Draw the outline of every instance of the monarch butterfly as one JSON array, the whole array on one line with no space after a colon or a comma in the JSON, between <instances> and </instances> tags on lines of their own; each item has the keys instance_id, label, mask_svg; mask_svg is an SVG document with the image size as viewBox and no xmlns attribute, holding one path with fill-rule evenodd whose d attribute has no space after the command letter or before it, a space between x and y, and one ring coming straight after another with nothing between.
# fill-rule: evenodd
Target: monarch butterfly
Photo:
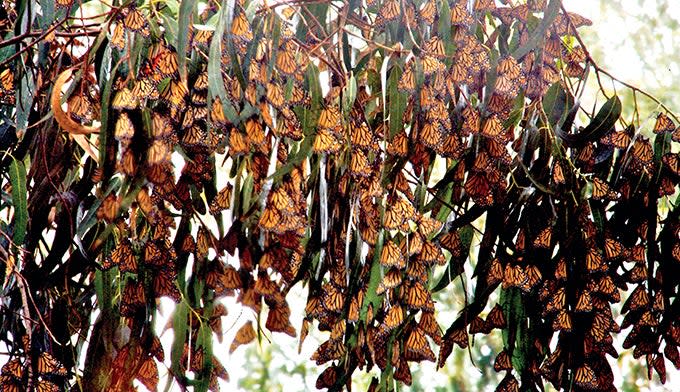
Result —
<instances>
[{"instance_id":1,"label":"monarch butterfly","mask_svg":"<svg viewBox=\"0 0 680 392\"><path fill-rule=\"evenodd\" d=\"M566 261L564 258L560 258L557 263L557 266L556 266L554 275L556 280L566 280L567 278L567 266Z\"/></svg>"},{"instance_id":2,"label":"monarch butterfly","mask_svg":"<svg viewBox=\"0 0 680 392\"><path fill-rule=\"evenodd\" d=\"M403 358L399 358L399 362L397 368L394 373L394 379L400 381L406 385L412 385L412 375L408 363L407 359Z\"/></svg>"},{"instance_id":3,"label":"monarch butterfly","mask_svg":"<svg viewBox=\"0 0 680 392\"><path fill-rule=\"evenodd\" d=\"M500 261L498 258L494 258L491 262L487 276L487 283L490 287L497 283L502 281L504 276L504 271Z\"/></svg>"},{"instance_id":4,"label":"monarch butterfly","mask_svg":"<svg viewBox=\"0 0 680 392\"><path fill-rule=\"evenodd\" d=\"M639 321L637 325L642 326L644 326L655 327L659 325L659 322L657 318L653 315L651 311L647 310L645 310L640 317Z\"/></svg>"},{"instance_id":5,"label":"monarch butterfly","mask_svg":"<svg viewBox=\"0 0 680 392\"><path fill-rule=\"evenodd\" d=\"M176 273L170 268L165 267L156 270L153 276L153 290L156 298L159 298L163 296L167 296L177 302L181 301L181 295L175 283Z\"/></svg>"},{"instance_id":6,"label":"monarch butterfly","mask_svg":"<svg viewBox=\"0 0 680 392\"><path fill-rule=\"evenodd\" d=\"M111 46L117 49L122 51L125 47L126 42L125 37L125 30L123 24L119 23L116 23L110 38Z\"/></svg>"},{"instance_id":7,"label":"monarch butterfly","mask_svg":"<svg viewBox=\"0 0 680 392\"><path fill-rule=\"evenodd\" d=\"M451 16L451 24L455 26L470 26L473 22L473 18L469 13L467 9L466 3L456 2L456 4L452 6L450 10Z\"/></svg>"},{"instance_id":8,"label":"monarch butterfly","mask_svg":"<svg viewBox=\"0 0 680 392\"><path fill-rule=\"evenodd\" d=\"M255 339L255 329L253 329L253 322L248 320L236 333L229 349L229 354L233 353L238 347L251 342Z\"/></svg>"},{"instance_id":9,"label":"monarch butterfly","mask_svg":"<svg viewBox=\"0 0 680 392\"><path fill-rule=\"evenodd\" d=\"M328 282L322 286L323 293L321 302L324 308L325 309L330 312L340 312L344 304L344 298L341 291L333 283Z\"/></svg>"},{"instance_id":10,"label":"monarch butterfly","mask_svg":"<svg viewBox=\"0 0 680 392\"><path fill-rule=\"evenodd\" d=\"M534 240L533 245L536 248L541 248L546 249L550 248L552 231L552 226L548 226L542 230Z\"/></svg>"},{"instance_id":11,"label":"monarch butterfly","mask_svg":"<svg viewBox=\"0 0 680 392\"><path fill-rule=\"evenodd\" d=\"M615 200L620 196L616 192L611 189L607 183L598 177L593 177L593 187L592 196L594 200L601 200L605 199L610 200Z\"/></svg>"},{"instance_id":12,"label":"monarch butterfly","mask_svg":"<svg viewBox=\"0 0 680 392\"><path fill-rule=\"evenodd\" d=\"M144 386L150 390L156 390L158 385L159 379L159 375L157 366L155 362L152 357L147 357L142 363L138 371L136 379L140 381Z\"/></svg>"},{"instance_id":13,"label":"monarch butterfly","mask_svg":"<svg viewBox=\"0 0 680 392\"><path fill-rule=\"evenodd\" d=\"M8 98L13 98L13 94L15 89L14 86L14 74L10 68L6 68L0 72L0 95L3 99L8 100Z\"/></svg>"},{"instance_id":14,"label":"monarch butterfly","mask_svg":"<svg viewBox=\"0 0 680 392\"><path fill-rule=\"evenodd\" d=\"M634 160L641 164L645 166L651 163L653 158L653 150L649 140L643 137L639 137L635 142L632 149L632 153Z\"/></svg>"},{"instance_id":15,"label":"monarch butterfly","mask_svg":"<svg viewBox=\"0 0 680 392\"><path fill-rule=\"evenodd\" d=\"M118 266L121 272L137 272L137 260L132 251L132 247L128 240L122 240L119 245L115 248L110 257L112 264Z\"/></svg>"},{"instance_id":16,"label":"monarch butterfly","mask_svg":"<svg viewBox=\"0 0 680 392\"><path fill-rule=\"evenodd\" d=\"M464 188L467 194L469 194L476 203L482 206L489 206L493 204L494 200L491 185L485 175L481 173L474 173L470 175L465 183Z\"/></svg>"},{"instance_id":17,"label":"monarch butterfly","mask_svg":"<svg viewBox=\"0 0 680 392\"><path fill-rule=\"evenodd\" d=\"M510 79L515 79L521 76L521 69L517 61L514 57L510 56L506 56L498 61L497 70L498 75L506 76Z\"/></svg>"},{"instance_id":18,"label":"monarch butterfly","mask_svg":"<svg viewBox=\"0 0 680 392\"><path fill-rule=\"evenodd\" d=\"M144 286L139 282L132 280L128 280L122 293L120 304L120 309L121 315L132 317L137 313L137 309L140 309L144 307L146 303Z\"/></svg>"},{"instance_id":19,"label":"monarch butterfly","mask_svg":"<svg viewBox=\"0 0 680 392\"><path fill-rule=\"evenodd\" d=\"M492 139L504 142L503 125L497 115L493 114L485 120L481 131L482 135Z\"/></svg>"},{"instance_id":20,"label":"monarch butterfly","mask_svg":"<svg viewBox=\"0 0 680 392\"><path fill-rule=\"evenodd\" d=\"M680 126L673 131L671 136L673 141L680 142Z\"/></svg>"},{"instance_id":21,"label":"monarch butterfly","mask_svg":"<svg viewBox=\"0 0 680 392\"><path fill-rule=\"evenodd\" d=\"M38 392L59 392L60 388L54 383L45 379L42 379L37 381L36 390Z\"/></svg>"},{"instance_id":22,"label":"monarch butterfly","mask_svg":"<svg viewBox=\"0 0 680 392\"><path fill-rule=\"evenodd\" d=\"M183 82L178 80L170 80L170 81L161 93L161 99L173 107L180 109L184 108L186 98L188 94L187 88Z\"/></svg>"},{"instance_id":23,"label":"monarch butterfly","mask_svg":"<svg viewBox=\"0 0 680 392\"><path fill-rule=\"evenodd\" d=\"M255 293L262 296L266 298L270 298L275 296L278 291L278 287L275 282L272 281L266 273L260 273L253 287Z\"/></svg>"},{"instance_id":24,"label":"monarch butterfly","mask_svg":"<svg viewBox=\"0 0 680 392\"><path fill-rule=\"evenodd\" d=\"M383 247L380 259L380 264L388 268L393 267L403 269L406 265L406 259L402 253L398 245L396 245L394 241L386 241Z\"/></svg>"},{"instance_id":25,"label":"monarch butterfly","mask_svg":"<svg viewBox=\"0 0 680 392\"><path fill-rule=\"evenodd\" d=\"M572 319L570 314L566 310L562 309L558 313L554 319L552 327L554 331L561 331L570 332L572 329Z\"/></svg>"},{"instance_id":26,"label":"monarch butterfly","mask_svg":"<svg viewBox=\"0 0 680 392\"><path fill-rule=\"evenodd\" d=\"M469 341L469 336L467 331L464 327L460 328L454 329L450 335L445 336L445 340L450 340L454 343L458 345L459 347L464 349L468 347Z\"/></svg>"},{"instance_id":27,"label":"monarch butterfly","mask_svg":"<svg viewBox=\"0 0 680 392\"><path fill-rule=\"evenodd\" d=\"M484 320L480 316L476 316L469 324L469 333L472 334L482 333L485 334L489 333L490 331L487 327L487 325Z\"/></svg>"},{"instance_id":28,"label":"monarch butterfly","mask_svg":"<svg viewBox=\"0 0 680 392\"><path fill-rule=\"evenodd\" d=\"M625 255L626 251L625 247L619 242L611 238L605 238L604 249L604 253L607 260L611 260L616 259Z\"/></svg>"},{"instance_id":29,"label":"monarch butterfly","mask_svg":"<svg viewBox=\"0 0 680 392\"><path fill-rule=\"evenodd\" d=\"M425 55L421 60L422 69L425 76L429 76L435 73L444 69L445 68L443 63L435 57L430 55Z\"/></svg>"},{"instance_id":30,"label":"monarch butterfly","mask_svg":"<svg viewBox=\"0 0 680 392\"><path fill-rule=\"evenodd\" d=\"M51 374L60 376L64 376L67 374L66 370L54 356L48 352L42 352L38 358L37 367L38 373L45 374Z\"/></svg>"},{"instance_id":31,"label":"monarch butterfly","mask_svg":"<svg viewBox=\"0 0 680 392\"><path fill-rule=\"evenodd\" d=\"M211 246L211 238L212 236L208 230L204 226L200 226L197 232L196 239L196 249L195 251L197 259L202 259L206 257L208 253Z\"/></svg>"},{"instance_id":32,"label":"monarch butterfly","mask_svg":"<svg viewBox=\"0 0 680 392\"><path fill-rule=\"evenodd\" d=\"M210 119L213 127L218 128L225 128L228 122L224 113L222 104L219 97L215 97L212 103L210 114Z\"/></svg>"},{"instance_id":33,"label":"monarch butterfly","mask_svg":"<svg viewBox=\"0 0 680 392\"><path fill-rule=\"evenodd\" d=\"M317 133L313 145L313 151L317 153L322 153L331 154L340 151L341 145L337 137L332 132L327 129L320 129Z\"/></svg>"},{"instance_id":34,"label":"monarch butterfly","mask_svg":"<svg viewBox=\"0 0 680 392\"><path fill-rule=\"evenodd\" d=\"M542 275L538 267L538 266L532 264L527 266L525 272L527 276L527 280L525 288L532 288L541 281Z\"/></svg>"},{"instance_id":35,"label":"monarch butterfly","mask_svg":"<svg viewBox=\"0 0 680 392\"><path fill-rule=\"evenodd\" d=\"M223 273L220 274L219 279L219 283L225 288L229 290L240 289L243 287L241 277L238 271L232 266L230 265L225 267Z\"/></svg>"},{"instance_id":36,"label":"monarch butterfly","mask_svg":"<svg viewBox=\"0 0 680 392\"><path fill-rule=\"evenodd\" d=\"M112 107L117 110L132 110L136 109L139 105L138 97L132 94L132 91L126 87L124 87L117 92L112 102Z\"/></svg>"},{"instance_id":37,"label":"monarch butterfly","mask_svg":"<svg viewBox=\"0 0 680 392\"><path fill-rule=\"evenodd\" d=\"M548 0L529 0L527 1L527 5L531 11L539 11L544 9L546 5L547 1Z\"/></svg>"},{"instance_id":38,"label":"monarch butterfly","mask_svg":"<svg viewBox=\"0 0 680 392\"><path fill-rule=\"evenodd\" d=\"M388 154L394 155L402 157L406 157L408 154L408 137L405 131L402 130L397 133L388 144L387 149Z\"/></svg>"},{"instance_id":39,"label":"monarch butterfly","mask_svg":"<svg viewBox=\"0 0 680 392\"><path fill-rule=\"evenodd\" d=\"M133 124L126 112L120 113L120 114L116 123L114 137L119 141L126 144L130 142L134 135L135 130Z\"/></svg>"},{"instance_id":40,"label":"monarch butterfly","mask_svg":"<svg viewBox=\"0 0 680 392\"><path fill-rule=\"evenodd\" d=\"M496 356L493 367L496 372L500 372L506 370L512 370L513 366L512 365L510 356L506 350L503 350Z\"/></svg>"},{"instance_id":41,"label":"monarch butterfly","mask_svg":"<svg viewBox=\"0 0 680 392\"><path fill-rule=\"evenodd\" d=\"M159 44L152 48L152 53L150 53L151 63L154 71L158 71L162 77L170 77L175 76L178 72L177 54L164 45L163 44Z\"/></svg>"},{"instance_id":42,"label":"monarch butterfly","mask_svg":"<svg viewBox=\"0 0 680 392\"><path fill-rule=\"evenodd\" d=\"M386 0L382 5L379 11L378 16L376 20L376 26L382 26L387 23L393 21L401 15L401 11L400 2L397 0Z\"/></svg>"},{"instance_id":43,"label":"monarch butterfly","mask_svg":"<svg viewBox=\"0 0 680 392\"><path fill-rule=\"evenodd\" d=\"M577 14L569 12L565 14L559 14L555 19L552 25L552 30L555 34L559 36L570 35L574 35L576 29L583 26L588 26L593 25L591 21Z\"/></svg>"},{"instance_id":44,"label":"monarch butterfly","mask_svg":"<svg viewBox=\"0 0 680 392\"><path fill-rule=\"evenodd\" d=\"M545 313L550 313L564 309L566 302L566 292L564 287L561 287L555 291L550 297L548 301L545 306Z\"/></svg>"},{"instance_id":45,"label":"monarch butterfly","mask_svg":"<svg viewBox=\"0 0 680 392\"><path fill-rule=\"evenodd\" d=\"M512 96L516 95L518 82L514 79L506 75L499 75L496 80L494 88L496 93L500 95L508 96Z\"/></svg>"},{"instance_id":46,"label":"monarch butterfly","mask_svg":"<svg viewBox=\"0 0 680 392\"><path fill-rule=\"evenodd\" d=\"M2 386L6 380L11 379L21 380L23 376L23 366L20 358L14 358L2 366L1 374L0 379L3 383Z\"/></svg>"},{"instance_id":47,"label":"monarch butterfly","mask_svg":"<svg viewBox=\"0 0 680 392\"><path fill-rule=\"evenodd\" d=\"M139 32L146 37L149 35L149 29L146 17L142 14L140 10L135 7L131 7L127 9L127 14L123 21L124 26L129 30Z\"/></svg>"},{"instance_id":48,"label":"monarch butterfly","mask_svg":"<svg viewBox=\"0 0 680 392\"><path fill-rule=\"evenodd\" d=\"M194 28L193 32L192 37L193 42L204 47L208 46L212 38L214 32L213 30L201 29Z\"/></svg>"},{"instance_id":49,"label":"monarch butterfly","mask_svg":"<svg viewBox=\"0 0 680 392\"><path fill-rule=\"evenodd\" d=\"M285 100L283 92L283 88L277 83L273 83L269 82L266 86L266 97L268 102L272 105L277 108L281 108L284 104Z\"/></svg>"},{"instance_id":50,"label":"monarch butterfly","mask_svg":"<svg viewBox=\"0 0 680 392\"><path fill-rule=\"evenodd\" d=\"M423 5L420 10L417 11L417 19L422 23L429 25L433 25L434 21L437 16L437 9L435 0L427 0Z\"/></svg>"},{"instance_id":51,"label":"monarch butterfly","mask_svg":"<svg viewBox=\"0 0 680 392\"><path fill-rule=\"evenodd\" d=\"M359 124L353 124L350 128L350 138L352 146L365 149L372 148L375 142L374 137L371 131L366 122L362 122Z\"/></svg>"},{"instance_id":52,"label":"monarch butterfly","mask_svg":"<svg viewBox=\"0 0 680 392\"><path fill-rule=\"evenodd\" d=\"M478 133L481 123L481 118L478 110L469 105L463 109L462 113L463 121L462 130L464 135L474 134Z\"/></svg>"},{"instance_id":53,"label":"monarch butterfly","mask_svg":"<svg viewBox=\"0 0 680 392\"><path fill-rule=\"evenodd\" d=\"M591 248L588 249L586 256L586 269L590 272L605 271L608 269L607 265L603 263L602 255L600 253L596 248Z\"/></svg>"},{"instance_id":54,"label":"monarch butterfly","mask_svg":"<svg viewBox=\"0 0 680 392\"><path fill-rule=\"evenodd\" d=\"M502 329L506 327L506 321L501 306L497 303L492 309L487 316L485 323L488 330L496 329L494 328Z\"/></svg>"},{"instance_id":55,"label":"monarch butterfly","mask_svg":"<svg viewBox=\"0 0 680 392\"><path fill-rule=\"evenodd\" d=\"M436 148L441 145L443 140L443 136L438 122L426 122L423 126L420 133L422 143L431 148Z\"/></svg>"},{"instance_id":56,"label":"monarch butterfly","mask_svg":"<svg viewBox=\"0 0 680 392\"><path fill-rule=\"evenodd\" d=\"M338 366L330 366L323 371L318 377L316 381L315 385L317 389L329 388L333 387L336 383L338 379Z\"/></svg>"},{"instance_id":57,"label":"monarch butterfly","mask_svg":"<svg viewBox=\"0 0 680 392\"><path fill-rule=\"evenodd\" d=\"M214 215L221 211L229 208L231 198L231 194L233 187L231 184L227 184L223 189L219 191L217 195L212 200L209 207L210 213Z\"/></svg>"},{"instance_id":58,"label":"monarch butterfly","mask_svg":"<svg viewBox=\"0 0 680 392\"><path fill-rule=\"evenodd\" d=\"M589 312L593 309L591 296L589 290L583 290L580 294L574 309L575 312Z\"/></svg>"},{"instance_id":59,"label":"monarch butterfly","mask_svg":"<svg viewBox=\"0 0 680 392\"><path fill-rule=\"evenodd\" d=\"M651 365L655 371L656 371L660 378L661 383L665 385L666 379L666 372L665 361L664 357L660 354L656 354L653 360ZM650 357L648 354L647 359L648 370L650 366ZM648 376L651 380L651 370L648 371Z\"/></svg>"},{"instance_id":60,"label":"monarch butterfly","mask_svg":"<svg viewBox=\"0 0 680 392\"><path fill-rule=\"evenodd\" d=\"M321 365L330 361L342 358L345 354L346 350L345 345L342 340L338 339L329 339L320 345L316 351L313 354L310 359L316 362L317 365Z\"/></svg>"},{"instance_id":61,"label":"monarch butterfly","mask_svg":"<svg viewBox=\"0 0 680 392\"><path fill-rule=\"evenodd\" d=\"M365 178L370 176L372 171L367 157L365 152L361 150L355 150L351 152L349 170L353 177L363 177Z\"/></svg>"},{"instance_id":62,"label":"monarch butterfly","mask_svg":"<svg viewBox=\"0 0 680 392\"><path fill-rule=\"evenodd\" d=\"M440 345L442 341L441 331L433 312L423 311L421 315L420 319L418 323L418 328L425 332L425 334L431 337L437 345Z\"/></svg>"},{"instance_id":63,"label":"monarch butterfly","mask_svg":"<svg viewBox=\"0 0 680 392\"><path fill-rule=\"evenodd\" d=\"M594 372L591 367L585 364L575 370L574 379L574 383L579 387L587 389L597 389L598 385L597 378Z\"/></svg>"},{"instance_id":64,"label":"monarch butterfly","mask_svg":"<svg viewBox=\"0 0 680 392\"><path fill-rule=\"evenodd\" d=\"M144 249L144 259L145 263L154 265L159 266L164 264L164 254L159 245L154 241L150 240L146 242Z\"/></svg>"},{"instance_id":65,"label":"monarch butterfly","mask_svg":"<svg viewBox=\"0 0 680 392\"><path fill-rule=\"evenodd\" d=\"M421 309L428 308L431 304L432 301L430 293L420 282L416 281L411 283L406 291L405 301L404 302L408 309Z\"/></svg>"},{"instance_id":66,"label":"monarch butterfly","mask_svg":"<svg viewBox=\"0 0 680 392\"><path fill-rule=\"evenodd\" d=\"M246 17L245 12L239 11L234 17L232 23L231 33L236 39L242 43L246 43L252 40L253 36L249 23L248 19Z\"/></svg>"},{"instance_id":67,"label":"monarch butterfly","mask_svg":"<svg viewBox=\"0 0 680 392\"><path fill-rule=\"evenodd\" d=\"M404 344L404 359L410 361L415 361L420 362L424 360L435 362L435 356L431 349L423 331L416 327L411 329L411 331Z\"/></svg>"},{"instance_id":68,"label":"monarch butterfly","mask_svg":"<svg viewBox=\"0 0 680 392\"><path fill-rule=\"evenodd\" d=\"M385 328L388 330L392 330L396 328L402 324L404 320L404 313L403 309L400 305L396 304L389 309L386 314L384 321Z\"/></svg>"},{"instance_id":69,"label":"monarch butterfly","mask_svg":"<svg viewBox=\"0 0 680 392\"><path fill-rule=\"evenodd\" d=\"M458 54L455 59L450 71L450 79L454 82L460 84L469 83L469 66L467 63L472 63L474 60L470 57L465 56L465 58L463 54Z\"/></svg>"},{"instance_id":70,"label":"monarch butterfly","mask_svg":"<svg viewBox=\"0 0 680 392\"><path fill-rule=\"evenodd\" d=\"M268 329L273 332L282 332L292 337L296 337L296 329L291 325L290 318L290 309L285 302L281 305L277 305L270 307L265 326Z\"/></svg>"},{"instance_id":71,"label":"monarch butterfly","mask_svg":"<svg viewBox=\"0 0 680 392\"><path fill-rule=\"evenodd\" d=\"M117 215L120 204L120 200L116 196L115 194L111 193L103 200L97 212L97 218L106 220L108 222L113 222Z\"/></svg>"},{"instance_id":72,"label":"monarch butterfly","mask_svg":"<svg viewBox=\"0 0 680 392\"><path fill-rule=\"evenodd\" d=\"M496 9L496 6L494 0L476 0L474 6L474 10L477 11L490 11Z\"/></svg>"},{"instance_id":73,"label":"monarch butterfly","mask_svg":"<svg viewBox=\"0 0 680 392\"><path fill-rule=\"evenodd\" d=\"M442 228L443 224L436 219L423 215L419 215L417 221L418 227L418 231L426 238L431 236L438 232Z\"/></svg>"},{"instance_id":74,"label":"monarch butterfly","mask_svg":"<svg viewBox=\"0 0 680 392\"><path fill-rule=\"evenodd\" d=\"M439 265L445 265L447 261L440 247L429 241L424 241L421 251L419 255L419 261L421 261L426 265L430 265L436 262Z\"/></svg>"},{"instance_id":75,"label":"monarch butterfly","mask_svg":"<svg viewBox=\"0 0 680 392\"><path fill-rule=\"evenodd\" d=\"M327 106L321 111L318 124L320 128L331 129L329 130L337 131L342 128L341 123L341 114L339 108L336 106Z\"/></svg>"},{"instance_id":76,"label":"monarch butterfly","mask_svg":"<svg viewBox=\"0 0 680 392\"><path fill-rule=\"evenodd\" d=\"M293 51L292 45L284 45L277 53L276 63L276 67L282 74L287 75L293 75L297 70L297 64L295 60L295 54Z\"/></svg>"},{"instance_id":77,"label":"monarch butterfly","mask_svg":"<svg viewBox=\"0 0 680 392\"><path fill-rule=\"evenodd\" d=\"M642 285L638 285L635 289L631 294L624 304L622 308L622 313L626 313L630 311L634 311L648 307L650 302L647 292Z\"/></svg>"},{"instance_id":78,"label":"monarch butterfly","mask_svg":"<svg viewBox=\"0 0 680 392\"><path fill-rule=\"evenodd\" d=\"M433 56L437 58L446 58L446 53L444 43L442 39L438 36L434 36L425 43L423 47L424 51Z\"/></svg>"},{"instance_id":79,"label":"monarch butterfly","mask_svg":"<svg viewBox=\"0 0 680 392\"><path fill-rule=\"evenodd\" d=\"M507 374L500 383L496 389L496 392L519 392L519 383L515 377L511 374Z\"/></svg>"},{"instance_id":80,"label":"monarch butterfly","mask_svg":"<svg viewBox=\"0 0 680 392\"><path fill-rule=\"evenodd\" d=\"M237 129L233 128L229 134L229 155L234 156L246 154L250 151L247 141L247 137ZM193 127L198 129L198 126ZM203 133L202 129L200 133Z\"/></svg>"}]
</instances>

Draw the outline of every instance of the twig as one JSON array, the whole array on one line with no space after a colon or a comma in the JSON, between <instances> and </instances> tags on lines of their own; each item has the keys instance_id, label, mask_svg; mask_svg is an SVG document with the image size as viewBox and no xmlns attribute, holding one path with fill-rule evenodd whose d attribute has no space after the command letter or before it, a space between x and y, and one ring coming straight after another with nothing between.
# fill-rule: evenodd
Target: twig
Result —
<instances>
[{"instance_id":1,"label":"twig","mask_svg":"<svg viewBox=\"0 0 680 392\"><path fill-rule=\"evenodd\" d=\"M600 89L604 95L605 90L602 85L599 73L601 73L609 77L611 80L616 82L631 90L635 93L639 93L657 104L667 112L676 122L680 122L680 118L664 104L658 99L649 93L629 83L623 81L615 77L609 72L597 65L587 49L581 37L563 5L560 6L574 32L574 36L584 50L586 57L586 61L590 63L594 68Z\"/></svg>"}]
</instances>

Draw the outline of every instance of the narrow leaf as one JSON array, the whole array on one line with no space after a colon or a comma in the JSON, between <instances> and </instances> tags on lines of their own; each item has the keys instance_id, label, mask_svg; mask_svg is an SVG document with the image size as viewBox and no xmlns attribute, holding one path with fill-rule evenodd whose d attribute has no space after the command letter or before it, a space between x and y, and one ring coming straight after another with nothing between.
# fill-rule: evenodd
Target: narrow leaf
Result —
<instances>
[{"instance_id":1,"label":"narrow leaf","mask_svg":"<svg viewBox=\"0 0 680 392\"><path fill-rule=\"evenodd\" d=\"M178 21L177 49L178 63L178 69L181 80L185 83L187 82L186 55L190 30L191 18L196 4L196 0L182 0L180 7Z\"/></svg>"},{"instance_id":2,"label":"narrow leaf","mask_svg":"<svg viewBox=\"0 0 680 392\"><path fill-rule=\"evenodd\" d=\"M27 203L26 173L26 169L23 162L12 159L9 169L10 180L12 187L12 199L14 210L13 241L18 246L22 245L24 241L26 233L28 220Z\"/></svg>"}]
</instances>

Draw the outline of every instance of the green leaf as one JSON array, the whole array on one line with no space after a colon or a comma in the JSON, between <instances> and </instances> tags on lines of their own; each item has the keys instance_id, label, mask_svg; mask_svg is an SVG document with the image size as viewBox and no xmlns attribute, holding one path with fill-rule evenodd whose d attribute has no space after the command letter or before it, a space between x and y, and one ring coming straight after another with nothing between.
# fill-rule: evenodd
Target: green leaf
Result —
<instances>
[{"instance_id":1,"label":"green leaf","mask_svg":"<svg viewBox=\"0 0 680 392\"><path fill-rule=\"evenodd\" d=\"M584 130L578 134L584 138L583 142L589 141L593 141L598 139L613 127L620 117L622 109L622 104L617 95L615 95L607 101L598 112L596 116Z\"/></svg>"},{"instance_id":2,"label":"green leaf","mask_svg":"<svg viewBox=\"0 0 680 392\"><path fill-rule=\"evenodd\" d=\"M574 105L574 98L564 90L559 82L557 82L550 86L543 98L543 108L548 118L548 121L552 129L555 129Z\"/></svg>"},{"instance_id":3,"label":"green leaf","mask_svg":"<svg viewBox=\"0 0 680 392\"><path fill-rule=\"evenodd\" d=\"M173 314L172 320L174 339L171 348L171 368L175 376L183 375L181 360L184 350L184 344L185 344L188 331L188 318L190 310L186 302L182 301L177 305Z\"/></svg>"},{"instance_id":4,"label":"green leaf","mask_svg":"<svg viewBox=\"0 0 680 392\"><path fill-rule=\"evenodd\" d=\"M387 100L389 103L389 121L390 137L392 137L403 128L403 113L406 108L407 95L398 90L398 83L402 73L401 69L398 67L392 67L387 84Z\"/></svg>"},{"instance_id":5,"label":"green leaf","mask_svg":"<svg viewBox=\"0 0 680 392\"><path fill-rule=\"evenodd\" d=\"M27 197L26 170L24 163L13 158L10 165L9 170L10 181L12 186L12 200L14 208L13 240L15 245L19 246L23 245L26 233L28 220L27 203Z\"/></svg>"},{"instance_id":6,"label":"green leaf","mask_svg":"<svg viewBox=\"0 0 680 392\"><path fill-rule=\"evenodd\" d=\"M383 296L376 293L378 286L382 279L382 275L380 261L384 239L385 234L384 230L380 230L376 244L373 257L369 281L366 294L360 313L360 319L365 321L369 305L371 305L374 311L379 308L382 301Z\"/></svg>"},{"instance_id":7,"label":"green leaf","mask_svg":"<svg viewBox=\"0 0 680 392\"><path fill-rule=\"evenodd\" d=\"M225 31L228 17L227 12L229 0L223 0L219 20L210 45L210 55L208 59L208 82L210 94L214 97L219 97L223 107L224 113L227 119L235 125L239 125L239 117L235 109L229 100L222 76L222 65L221 61L223 36Z\"/></svg>"},{"instance_id":8,"label":"green leaf","mask_svg":"<svg viewBox=\"0 0 680 392\"><path fill-rule=\"evenodd\" d=\"M351 75L350 79L344 89L343 100L342 99L343 107L343 113L349 113L356 98L357 92L357 84L354 75Z\"/></svg>"},{"instance_id":9,"label":"green leaf","mask_svg":"<svg viewBox=\"0 0 680 392\"><path fill-rule=\"evenodd\" d=\"M177 49L178 65L178 70L182 81L186 83L187 77L186 63L187 59L186 55L190 30L191 18L196 5L196 0L182 0L180 7L178 21Z\"/></svg>"}]
</instances>

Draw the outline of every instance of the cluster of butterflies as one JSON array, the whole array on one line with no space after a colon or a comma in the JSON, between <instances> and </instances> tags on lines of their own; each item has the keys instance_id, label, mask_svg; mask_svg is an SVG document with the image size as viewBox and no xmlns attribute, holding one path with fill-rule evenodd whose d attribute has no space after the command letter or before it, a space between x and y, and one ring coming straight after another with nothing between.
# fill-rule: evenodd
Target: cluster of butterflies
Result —
<instances>
[{"instance_id":1,"label":"cluster of butterflies","mask_svg":"<svg viewBox=\"0 0 680 392\"><path fill-rule=\"evenodd\" d=\"M115 9L107 26L117 64L109 117L108 160L101 170L121 176L130 187L102 189L97 217L113 227L100 267L120 281L119 314L131 330L144 331L154 299L165 297L194 306L181 346L178 371L200 375L209 368L210 390L218 390L218 379L228 379L227 371L199 338L207 332L221 340L223 305L207 306L215 298L234 294L265 325L241 324L229 352L254 341L263 330L299 336L301 347L312 326L330 334L310 358L318 365L330 364L318 377L316 387L334 389L350 384L354 370L378 368L393 379L411 385L410 363L428 361L444 366L455 345L467 349L471 335L516 330L518 323L529 323L520 343L513 336L495 359L494 370L505 373L497 390L506 392L542 386L545 379L558 388L613 390L613 375L606 356L618 356L611 334L633 325L624 344L665 380L665 358L680 367L680 326L672 297L677 296L677 285L670 281L680 263L680 226L674 209L662 220L657 213L657 201L677 193L680 165L670 143L680 141L680 131L666 113L657 118L654 143L629 127L566 149L550 129L540 101L550 86L564 77L582 77L589 60L584 49L564 38L590 22L576 14L559 13L546 32L543 45L516 59L508 47L529 45L536 13L545 10L545 0L500 7L493 1L465 1L372 1L350 13L344 21L364 31L366 39L389 39L395 27L407 28L403 44L411 48L403 60L396 55L387 71L397 88L382 97L377 61L368 61L355 77L356 89L348 106L347 75L330 74L330 87L322 98L311 93L320 82L309 77L326 64L318 57L342 38L314 36L306 5L292 6L280 14L265 6L253 15L238 1L225 37L195 27L190 31L188 53L181 53L151 26L147 8L133 4ZM488 212L476 265L477 290L459 317L443 334L431 288L433 275L442 268L459 274L470 253L462 234L481 213ZM164 354L158 338L147 331L139 341L121 346L112 360L116 381L135 379L155 391ZM86 74L67 102L74 121L89 122L103 111ZM310 287L301 328L292 326L287 292L301 280ZM16 357L2 369L1 390L18 390L25 381L25 363ZM520 319L508 303L489 304L489 296L498 287L521 298L527 309ZM214 39L222 39L218 95L206 56ZM68 374L58 363L40 372L39 384L52 391L53 378ZM225 233L216 234L204 223L208 214L221 222L226 210L233 218ZM624 305L622 326L615 322L611 307L628 288L633 290ZM215 186L218 161L229 161L230 179L220 190ZM14 89L13 73L0 72L0 95ZM435 163L446 162L445 179L428 186ZM191 56L186 78L181 77L177 56ZM516 43L492 28L497 23L514 32ZM512 366L520 350L526 355L523 369ZM197 19L205 23L215 10L209 6ZM181 171L175 167L174 151L185 159ZM190 279L183 274L190 256L194 261ZM204 280L207 291L186 282ZM376 377L370 390L381 388Z\"/></svg>"},{"instance_id":2,"label":"cluster of butterflies","mask_svg":"<svg viewBox=\"0 0 680 392\"><path fill-rule=\"evenodd\" d=\"M34 362L37 373L37 377L34 376L33 386L35 391L42 392L57 392L61 390L59 386L64 380L67 375L67 370L53 355L48 352L42 352L36 357ZM0 385L2 391L11 392L19 392L25 390L28 375L24 363L21 358L15 358L10 360L2 366L0 377Z\"/></svg>"}]
</instances>

